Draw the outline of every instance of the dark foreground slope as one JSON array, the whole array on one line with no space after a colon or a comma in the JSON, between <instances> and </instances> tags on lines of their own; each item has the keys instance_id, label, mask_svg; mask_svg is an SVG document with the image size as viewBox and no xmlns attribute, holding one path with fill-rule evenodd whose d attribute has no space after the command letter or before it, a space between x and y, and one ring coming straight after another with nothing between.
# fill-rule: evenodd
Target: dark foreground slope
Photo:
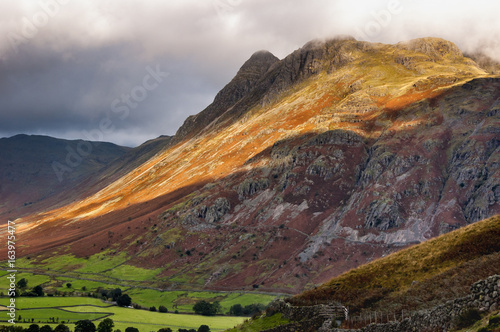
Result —
<instances>
[{"instance_id":1,"label":"dark foreground slope","mask_svg":"<svg viewBox=\"0 0 500 332\"><path fill-rule=\"evenodd\" d=\"M322 283L343 272L403 248L500 213L500 161L499 118L500 78L487 73L450 42L435 38L424 38L394 45L374 44L346 38L311 42L280 61L267 52L259 52L252 57L205 111L188 119L168 145L132 168L118 169L113 182L86 198L46 213L24 217L17 221L25 244L19 251L20 256L31 255L33 267L44 267L43 260L57 252L84 258L99 253L104 261L126 253L126 264L156 271L155 278L144 282L164 288L255 289L295 293Z\"/></svg>"},{"instance_id":2,"label":"dark foreground slope","mask_svg":"<svg viewBox=\"0 0 500 332\"><path fill-rule=\"evenodd\" d=\"M341 275L314 289L305 292L290 299L291 304L304 305L337 301L349 306L353 312L364 310L397 311L402 309L415 310L433 306L467 294L471 285L477 281L498 273L500 269L500 216L495 216L390 255L359 267Z\"/></svg>"},{"instance_id":3,"label":"dark foreground slope","mask_svg":"<svg viewBox=\"0 0 500 332\"><path fill-rule=\"evenodd\" d=\"M436 321L446 322L446 326L459 325L460 311L452 310L466 302L486 313L498 310L498 305L490 297L498 297L498 276L494 277L500 270L500 216L495 216L390 255L359 267L334 278L322 285L286 300L297 309L289 311L287 306L278 303L271 305L272 309L237 328L233 331L260 331L259 325L270 328L279 326L280 316L284 327L273 331L296 331L298 326L308 326L304 331L330 331L330 329L322 330L320 326L332 324L323 322L319 305L338 304L349 308L350 320L345 322L344 327L358 327L368 325L371 321L375 322L375 312L379 322L400 321L389 325L372 326L368 331L436 331L449 330ZM488 279L491 283L487 290L481 289L485 283L475 284L479 281ZM308 315L290 314L301 310ZM477 295L472 298L466 297L472 292ZM404 317L411 317L410 321L404 321ZM486 298L486 293L491 295Z\"/></svg>"}]
</instances>

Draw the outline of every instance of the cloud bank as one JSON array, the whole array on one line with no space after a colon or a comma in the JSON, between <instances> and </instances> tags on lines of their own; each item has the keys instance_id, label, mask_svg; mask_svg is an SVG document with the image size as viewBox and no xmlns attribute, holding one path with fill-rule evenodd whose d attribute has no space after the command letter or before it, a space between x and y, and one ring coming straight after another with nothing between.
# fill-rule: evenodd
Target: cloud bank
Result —
<instances>
[{"instance_id":1,"label":"cloud bank","mask_svg":"<svg viewBox=\"0 0 500 332\"><path fill-rule=\"evenodd\" d=\"M77 1L73 0L7 0L0 3L0 137L23 133L33 133L73 139L84 138L104 121L111 127L101 139L123 145L134 146L154 137L173 134L188 115L198 113L212 101L215 95L235 74L241 65L257 50L266 49L282 58L312 39L332 37L341 34L374 42L393 43L414 38L429 36L441 37L453 41L464 51L480 50L500 61L500 22L497 18L500 6L496 1L470 1L363 0L354 2L343 0L272 0L178 0L174 1L102 0ZM150 69L165 73L161 81L154 81ZM123 107L129 108L126 117Z\"/></svg>"}]
</instances>

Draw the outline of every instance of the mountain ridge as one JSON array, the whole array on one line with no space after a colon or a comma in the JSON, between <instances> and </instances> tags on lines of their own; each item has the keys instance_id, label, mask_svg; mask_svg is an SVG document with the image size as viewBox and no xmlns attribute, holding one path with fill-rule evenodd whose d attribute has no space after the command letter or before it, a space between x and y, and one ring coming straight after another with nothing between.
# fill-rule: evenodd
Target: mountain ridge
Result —
<instances>
[{"instance_id":1,"label":"mountain ridge","mask_svg":"<svg viewBox=\"0 0 500 332\"><path fill-rule=\"evenodd\" d=\"M413 243L419 242L499 212L498 170L498 99L500 95L500 78L488 74L470 59L463 57L452 43L434 38L393 45L359 42L349 37L325 41L312 41L280 61L269 53L258 53L217 96L212 104L199 114L188 118L174 138L138 167L125 172L109 185L83 200L53 211L19 219L20 230L31 245L21 249L21 256L41 251L40 257L48 257L58 247L79 257L104 252L127 252L132 256L127 264L148 268L167 266L154 281L165 286L195 284L202 288L253 288L296 291L324 281L347 270ZM246 72L256 60L259 70L246 77ZM41 241L42 235L50 231L53 242ZM186 251L199 252L198 256L179 255ZM134 234L133 229L145 229L144 234Z\"/></svg>"}]
</instances>

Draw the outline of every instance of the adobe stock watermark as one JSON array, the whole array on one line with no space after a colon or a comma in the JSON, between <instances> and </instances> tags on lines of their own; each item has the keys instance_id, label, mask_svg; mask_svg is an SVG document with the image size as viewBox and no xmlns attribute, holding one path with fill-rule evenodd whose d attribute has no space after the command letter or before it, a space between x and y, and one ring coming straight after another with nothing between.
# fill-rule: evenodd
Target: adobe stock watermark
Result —
<instances>
[{"instance_id":1,"label":"adobe stock watermark","mask_svg":"<svg viewBox=\"0 0 500 332\"><path fill-rule=\"evenodd\" d=\"M234 13L237 7L240 6L243 1L244 0L213 0L212 3L218 16L221 18L225 17L229 14Z\"/></svg>"},{"instance_id":2,"label":"adobe stock watermark","mask_svg":"<svg viewBox=\"0 0 500 332\"><path fill-rule=\"evenodd\" d=\"M60 183L64 180L65 173L71 172L82 164L85 158L89 156L93 151L94 147L104 140L105 136L110 134L116 129L116 125L117 118L124 122L130 115L132 110L136 108L149 96L150 92L159 87L160 85L169 74L161 70L159 64L155 68L148 66L145 69L147 73L143 78L141 83L135 86L127 93L121 94L120 98L116 98L111 102L110 109L106 116L101 119L95 129L81 132L87 141L79 141L74 149L70 144L65 147L67 152L64 163L56 161L52 162L52 168Z\"/></svg>"},{"instance_id":3,"label":"adobe stock watermark","mask_svg":"<svg viewBox=\"0 0 500 332\"><path fill-rule=\"evenodd\" d=\"M21 21L21 25L16 32L10 31L6 34L13 52L17 53L20 45L27 43L29 40L34 38L39 32L39 30L43 28L47 25L51 18L55 17L60 11L61 7L69 3L69 0L42 0L38 2L38 11L30 17L24 16Z\"/></svg>"},{"instance_id":4,"label":"adobe stock watermark","mask_svg":"<svg viewBox=\"0 0 500 332\"><path fill-rule=\"evenodd\" d=\"M373 19L367 22L362 29L356 27L355 34L356 32L355 38L359 40L363 40L370 41L381 33L383 29L388 27L392 23L393 16L401 14L403 12L404 8L400 0L390 0L387 4L386 9L374 10L369 13Z\"/></svg>"}]
</instances>

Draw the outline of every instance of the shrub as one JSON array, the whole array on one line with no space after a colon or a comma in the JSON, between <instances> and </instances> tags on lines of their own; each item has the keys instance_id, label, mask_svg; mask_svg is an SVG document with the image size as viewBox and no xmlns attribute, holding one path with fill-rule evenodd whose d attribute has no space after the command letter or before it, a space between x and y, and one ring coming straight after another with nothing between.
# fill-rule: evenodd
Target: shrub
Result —
<instances>
[{"instance_id":1,"label":"shrub","mask_svg":"<svg viewBox=\"0 0 500 332\"><path fill-rule=\"evenodd\" d=\"M149 311L156 312L157 310L155 306L153 306L149 308Z\"/></svg>"},{"instance_id":2,"label":"shrub","mask_svg":"<svg viewBox=\"0 0 500 332\"><path fill-rule=\"evenodd\" d=\"M160 305L158 309L159 312L163 313L167 313L168 311L168 310L165 306L161 305Z\"/></svg>"}]
</instances>

